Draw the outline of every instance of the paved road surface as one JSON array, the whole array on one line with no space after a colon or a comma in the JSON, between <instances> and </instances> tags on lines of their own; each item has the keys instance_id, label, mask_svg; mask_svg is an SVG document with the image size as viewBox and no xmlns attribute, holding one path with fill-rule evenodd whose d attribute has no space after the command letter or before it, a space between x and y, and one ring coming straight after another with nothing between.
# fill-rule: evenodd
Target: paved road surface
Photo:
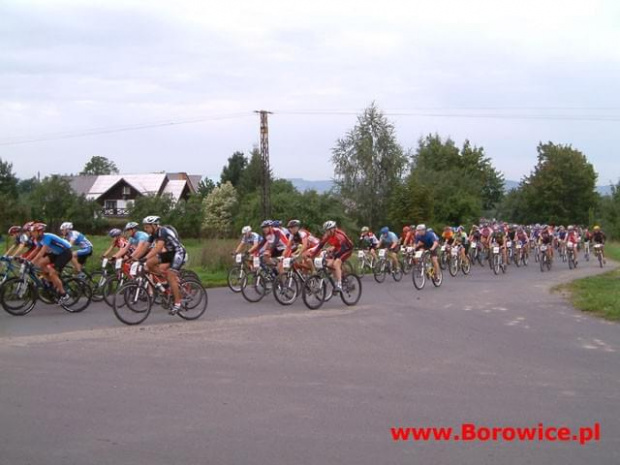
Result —
<instances>
[{"instance_id":1,"label":"paved road surface","mask_svg":"<svg viewBox=\"0 0 620 465\"><path fill-rule=\"evenodd\" d=\"M564 265L542 275L537 268L510 269L506 276L493 276L487 268L477 268L470 277L446 278L443 288L415 291L408 276L401 284L388 281L380 286L365 277L361 304L351 309L333 301L317 312L307 311L301 302L291 307L280 307L271 297L253 305L223 289L209 291L210 307L203 320L185 323L158 310L140 327L124 327L102 303L91 307L81 314L71 315L58 308L41 306L23 318L0 313L0 463L14 465L155 464L472 464L495 463L620 464L620 326L581 314L548 290L551 285L600 271L584 261L574 273ZM600 423L602 439L584 446L573 443L393 442L391 426L459 426L463 421L489 426L565 425L574 428Z\"/></svg>"}]
</instances>

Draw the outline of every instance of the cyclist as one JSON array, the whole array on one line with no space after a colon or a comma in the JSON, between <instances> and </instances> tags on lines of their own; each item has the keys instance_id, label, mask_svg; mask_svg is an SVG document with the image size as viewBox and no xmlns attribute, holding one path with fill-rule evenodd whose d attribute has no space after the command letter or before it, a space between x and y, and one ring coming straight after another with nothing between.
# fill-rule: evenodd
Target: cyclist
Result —
<instances>
[{"instance_id":1,"label":"cyclist","mask_svg":"<svg viewBox=\"0 0 620 465\"><path fill-rule=\"evenodd\" d=\"M274 259L280 257L285 251L289 241L282 229L274 227L274 222L271 220L264 220L261 224L261 228L263 233L263 237L261 241L250 248L249 253L252 254L257 251L258 251L260 255L263 255L267 264L275 264Z\"/></svg>"},{"instance_id":2,"label":"cyclist","mask_svg":"<svg viewBox=\"0 0 620 465\"><path fill-rule=\"evenodd\" d=\"M495 226L495 227L491 236L491 242L495 242L501 249L504 262L504 264L508 264L507 255L507 248L506 231L504 225Z\"/></svg>"},{"instance_id":3,"label":"cyclist","mask_svg":"<svg viewBox=\"0 0 620 465\"><path fill-rule=\"evenodd\" d=\"M305 229L301 228L301 220L292 220L286 225L291 234L291 237L284 254L285 257L289 257L293 254L302 257L302 266L308 269L312 269L312 262L309 257L314 253L314 249L321 241Z\"/></svg>"},{"instance_id":4,"label":"cyclist","mask_svg":"<svg viewBox=\"0 0 620 465\"><path fill-rule=\"evenodd\" d=\"M108 232L108 236L112 238L112 241L108 249L103 253L102 257L106 258L112 253L114 249L118 249L120 251L115 254L111 257L114 259L122 257L125 255L128 244L128 242L122 235L122 231L117 228L113 228ZM125 253L120 252L125 251Z\"/></svg>"},{"instance_id":5,"label":"cyclist","mask_svg":"<svg viewBox=\"0 0 620 465\"><path fill-rule=\"evenodd\" d=\"M234 254L240 253L243 249L247 248L248 249L256 245L262 241L262 236L255 232L253 232L251 226L248 225L243 227L241 231L242 235L240 242L234 252Z\"/></svg>"},{"instance_id":6,"label":"cyclist","mask_svg":"<svg viewBox=\"0 0 620 465\"><path fill-rule=\"evenodd\" d=\"M176 232L172 227L160 225L160 216L146 216L143 221L145 232L151 235L149 242L154 244L145 257L147 271L157 274L164 273L170 286L174 299L174 304L168 314L176 314L181 308L181 295L179 287L179 278L178 274L186 260L186 251L184 246L182 245Z\"/></svg>"},{"instance_id":7,"label":"cyclist","mask_svg":"<svg viewBox=\"0 0 620 465\"><path fill-rule=\"evenodd\" d=\"M603 247L601 247L601 252L603 260L603 264L606 264L606 261L604 253L604 246L606 240L606 236L599 226L594 226L592 236L592 241L594 245L599 244L601 244Z\"/></svg>"},{"instance_id":8,"label":"cyclist","mask_svg":"<svg viewBox=\"0 0 620 465\"><path fill-rule=\"evenodd\" d=\"M547 245L547 254L550 261L553 259L553 246L552 248L554 238L550 227L543 226L540 232L539 239L539 245Z\"/></svg>"},{"instance_id":9,"label":"cyclist","mask_svg":"<svg viewBox=\"0 0 620 465\"><path fill-rule=\"evenodd\" d=\"M327 266L333 268L336 281L335 292L341 292L342 288L342 265L351 255L353 251L353 243L345 233L341 229L337 228L336 222L330 220L323 224L324 235L312 254L312 257L316 256L326 244L332 246L331 257L327 259Z\"/></svg>"},{"instance_id":10,"label":"cyclist","mask_svg":"<svg viewBox=\"0 0 620 465\"><path fill-rule=\"evenodd\" d=\"M565 237L566 244L571 243L573 244L573 248L574 256L575 260L574 261L575 267L578 263L578 253L579 237L578 233L573 225L569 225L567 229L566 239Z\"/></svg>"},{"instance_id":11,"label":"cyclist","mask_svg":"<svg viewBox=\"0 0 620 465\"><path fill-rule=\"evenodd\" d=\"M516 230L516 241L522 245L520 246L524 249L525 253L529 255L529 244L530 240L527 232L522 226L518 226ZM520 258L519 256L518 259Z\"/></svg>"},{"instance_id":12,"label":"cyclist","mask_svg":"<svg viewBox=\"0 0 620 465\"><path fill-rule=\"evenodd\" d=\"M93 253L93 247L91 242L80 232L73 230L73 224L70 222L64 222L60 228L61 236L69 242L73 246L77 246L78 250L73 253L72 263L75 269L78 273L78 277L84 277L84 273L82 273L83 267L87 260Z\"/></svg>"},{"instance_id":13,"label":"cyclist","mask_svg":"<svg viewBox=\"0 0 620 465\"><path fill-rule=\"evenodd\" d=\"M128 253L131 260L138 260L144 257L152 246L150 235L147 232L138 230L138 222L128 222L124 228L125 236L127 239L126 249L121 250L117 256L121 257ZM176 235L176 231L172 230Z\"/></svg>"},{"instance_id":14,"label":"cyclist","mask_svg":"<svg viewBox=\"0 0 620 465\"><path fill-rule=\"evenodd\" d=\"M388 257L392 263L394 270L398 272L399 268L398 254L399 246L399 239L397 235L393 232L389 230L390 229L386 226L382 228L381 227L379 241L377 248L380 249L383 245L387 251Z\"/></svg>"},{"instance_id":15,"label":"cyclist","mask_svg":"<svg viewBox=\"0 0 620 465\"><path fill-rule=\"evenodd\" d=\"M32 236L31 228L36 223L33 221L29 221L23 225L21 234L19 237L19 246L13 251L11 256L16 257L20 256L24 258L29 258L33 254L36 249L36 243Z\"/></svg>"},{"instance_id":16,"label":"cyclist","mask_svg":"<svg viewBox=\"0 0 620 465\"><path fill-rule=\"evenodd\" d=\"M454 239L455 243L460 246L460 255L463 262L468 261L468 255L470 246L469 237L465 230L464 226L458 226L456 232Z\"/></svg>"},{"instance_id":17,"label":"cyclist","mask_svg":"<svg viewBox=\"0 0 620 465\"><path fill-rule=\"evenodd\" d=\"M403 229L401 237L401 244L406 247L410 247L413 246L414 240L414 229L411 228L411 226L404 226Z\"/></svg>"},{"instance_id":18,"label":"cyclist","mask_svg":"<svg viewBox=\"0 0 620 465\"><path fill-rule=\"evenodd\" d=\"M59 298L58 303L65 303L69 298L66 293L62 282L60 276L64 268L72 259L71 244L66 240L56 235L45 232L47 225L43 223L35 223L31 229L31 234L38 244L37 251L32 260L33 264L39 267L43 276L51 282L59 293Z\"/></svg>"},{"instance_id":19,"label":"cyclist","mask_svg":"<svg viewBox=\"0 0 620 465\"><path fill-rule=\"evenodd\" d=\"M4 255L4 257L10 257L13 251L18 249L20 245L20 238L22 230L22 226L11 226L8 231L8 236L13 239L7 241L7 246L9 246Z\"/></svg>"},{"instance_id":20,"label":"cyclist","mask_svg":"<svg viewBox=\"0 0 620 465\"><path fill-rule=\"evenodd\" d=\"M416 249L422 248L430 252L431 259L434 267L435 276L440 276L440 269L437 257L437 248L439 245L439 238L431 229L427 229L424 224L421 224L416 227Z\"/></svg>"},{"instance_id":21,"label":"cyclist","mask_svg":"<svg viewBox=\"0 0 620 465\"><path fill-rule=\"evenodd\" d=\"M370 231L369 227L365 226L361 229L361 233L360 240L362 249L367 250L373 258L375 260L377 259L375 250L378 248L379 241L372 231Z\"/></svg>"}]
</instances>

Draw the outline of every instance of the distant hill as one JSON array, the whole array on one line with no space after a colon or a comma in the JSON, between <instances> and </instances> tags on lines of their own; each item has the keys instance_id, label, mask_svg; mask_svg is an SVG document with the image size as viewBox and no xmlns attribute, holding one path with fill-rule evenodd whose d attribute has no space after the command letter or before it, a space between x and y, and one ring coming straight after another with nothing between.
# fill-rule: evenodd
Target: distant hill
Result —
<instances>
[{"instance_id":1,"label":"distant hill","mask_svg":"<svg viewBox=\"0 0 620 465\"><path fill-rule=\"evenodd\" d=\"M319 193L323 193L327 192L332 189L334 185L333 181L329 180L319 180L315 181L298 178L291 178L286 180L290 181L296 189L302 192L309 190L315 190Z\"/></svg>"},{"instance_id":2,"label":"distant hill","mask_svg":"<svg viewBox=\"0 0 620 465\"><path fill-rule=\"evenodd\" d=\"M315 190L319 193L324 193L329 191L335 186L332 180L319 180L313 181L300 178L291 178L287 180L293 184L295 188L301 192L309 190ZM507 192L517 188L520 185L519 181L507 180L505 182L505 191ZM611 186L607 185L608 186L598 186L597 189L598 193L603 196L611 195Z\"/></svg>"}]
</instances>

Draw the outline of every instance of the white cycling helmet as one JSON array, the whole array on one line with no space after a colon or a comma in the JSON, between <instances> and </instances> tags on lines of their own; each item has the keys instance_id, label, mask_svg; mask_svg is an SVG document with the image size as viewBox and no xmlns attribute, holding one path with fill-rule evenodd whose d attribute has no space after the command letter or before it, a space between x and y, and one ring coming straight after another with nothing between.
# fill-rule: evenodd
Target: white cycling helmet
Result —
<instances>
[{"instance_id":1,"label":"white cycling helmet","mask_svg":"<svg viewBox=\"0 0 620 465\"><path fill-rule=\"evenodd\" d=\"M326 221L323 225L323 230L326 231L336 228L337 225L335 221L328 220L330 221Z\"/></svg>"},{"instance_id":2,"label":"white cycling helmet","mask_svg":"<svg viewBox=\"0 0 620 465\"><path fill-rule=\"evenodd\" d=\"M158 225L160 222L160 217L158 216L148 216L143 219L143 224L148 225Z\"/></svg>"},{"instance_id":3,"label":"white cycling helmet","mask_svg":"<svg viewBox=\"0 0 620 465\"><path fill-rule=\"evenodd\" d=\"M137 222L129 222L125 225L124 230L126 231L132 229L138 228L138 226L139 226Z\"/></svg>"},{"instance_id":4,"label":"white cycling helmet","mask_svg":"<svg viewBox=\"0 0 620 465\"><path fill-rule=\"evenodd\" d=\"M424 224L420 224L416 227L416 231L421 231L426 230L426 225Z\"/></svg>"},{"instance_id":5,"label":"white cycling helmet","mask_svg":"<svg viewBox=\"0 0 620 465\"><path fill-rule=\"evenodd\" d=\"M61 224L60 229L61 231L66 230L72 230L73 228L73 224L70 222L65 222Z\"/></svg>"},{"instance_id":6,"label":"white cycling helmet","mask_svg":"<svg viewBox=\"0 0 620 465\"><path fill-rule=\"evenodd\" d=\"M252 230L251 226L244 226L241 231L244 235L252 232Z\"/></svg>"}]
</instances>

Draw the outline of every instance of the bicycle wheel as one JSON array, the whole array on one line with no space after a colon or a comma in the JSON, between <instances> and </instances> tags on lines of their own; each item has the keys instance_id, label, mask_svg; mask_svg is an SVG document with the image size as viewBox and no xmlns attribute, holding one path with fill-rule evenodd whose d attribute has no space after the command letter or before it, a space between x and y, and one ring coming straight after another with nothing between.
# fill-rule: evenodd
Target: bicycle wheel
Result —
<instances>
[{"instance_id":1,"label":"bicycle wheel","mask_svg":"<svg viewBox=\"0 0 620 465\"><path fill-rule=\"evenodd\" d=\"M88 282L77 278L72 278L64 280L63 284L65 291L69 298L66 302L61 304L62 308L68 312L73 313L79 313L88 307L92 299L92 290Z\"/></svg>"},{"instance_id":2,"label":"bicycle wheel","mask_svg":"<svg viewBox=\"0 0 620 465\"><path fill-rule=\"evenodd\" d=\"M206 290L200 281L192 278L185 278L180 282L181 302L181 310L177 311L177 315L186 320L194 320L200 318L206 311L208 304L208 295Z\"/></svg>"},{"instance_id":3,"label":"bicycle wheel","mask_svg":"<svg viewBox=\"0 0 620 465\"><path fill-rule=\"evenodd\" d=\"M500 265L500 259L499 254L494 254L493 257L492 264L492 268L495 275L496 275L499 273Z\"/></svg>"},{"instance_id":4,"label":"bicycle wheel","mask_svg":"<svg viewBox=\"0 0 620 465\"><path fill-rule=\"evenodd\" d=\"M103 271L99 270L100 271L94 271L91 276L92 301L99 302L104 299L103 291L104 293L104 286L107 279Z\"/></svg>"},{"instance_id":5,"label":"bicycle wheel","mask_svg":"<svg viewBox=\"0 0 620 465\"><path fill-rule=\"evenodd\" d=\"M426 275L424 265L421 263L415 266L412 272L412 279L414 287L419 290L422 290L424 287L426 279Z\"/></svg>"},{"instance_id":6,"label":"bicycle wheel","mask_svg":"<svg viewBox=\"0 0 620 465\"><path fill-rule=\"evenodd\" d=\"M303 285L302 294L302 300L307 307L312 310L320 308L325 300L326 290L326 286L325 279L320 275L316 274L309 277Z\"/></svg>"},{"instance_id":7,"label":"bicycle wheel","mask_svg":"<svg viewBox=\"0 0 620 465\"><path fill-rule=\"evenodd\" d=\"M136 325L142 323L149 316L152 306L152 300L146 289L135 282L128 282L120 287L114 295L113 307L114 313L121 322L128 325ZM121 303L124 305L119 305Z\"/></svg>"},{"instance_id":8,"label":"bicycle wheel","mask_svg":"<svg viewBox=\"0 0 620 465\"><path fill-rule=\"evenodd\" d=\"M242 290L242 283L245 272L242 266L238 265L233 267L229 271L227 281L228 286L232 292L236 293L240 293Z\"/></svg>"},{"instance_id":9,"label":"bicycle wheel","mask_svg":"<svg viewBox=\"0 0 620 465\"><path fill-rule=\"evenodd\" d=\"M244 274L242 282L242 295L248 302L255 303L260 301L265 295L267 291L267 283L265 278L260 271L253 272Z\"/></svg>"},{"instance_id":10,"label":"bicycle wheel","mask_svg":"<svg viewBox=\"0 0 620 465\"><path fill-rule=\"evenodd\" d=\"M362 291L362 284L360 278L356 275L352 274L348 274L343 276L342 281L342 290L340 294L342 300L344 304L348 306L352 306L358 303L361 297Z\"/></svg>"},{"instance_id":11,"label":"bicycle wheel","mask_svg":"<svg viewBox=\"0 0 620 465\"><path fill-rule=\"evenodd\" d=\"M201 279L200 278L196 272L192 270L182 269L181 269L179 273L179 277L182 279L191 279L194 281L196 281L202 285Z\"/></svg>"},{"instance_id":12,"label":"bicycle wheel","mask_svg":"<svg viewBox=\"0 0 620 465\"><path fill-rule=\"evenodd\" d=\"M394 280L394 281L399 282L402 280L404 274L402 268L399 267L397 270L393 270L392 273L391 273Z\"/></svg>"},{"instance_id":13,"label":"bicycle wheel","mask_svg":"<svg viewBox=\"0 0 620 465\"><path fill-rule=\"evenodd\" d=\"M603 268L603 256L601 252L599 252L598 257L600 268Z\"/></svg>"},{"instance_id":14,"label":"bicycle wheel","mask_svg":"<svg viewBox=\"0 0 620 465\"><path fill-rule=\"evenodd\" d=\"M385 281L386 275L386 264L385 259L380 259L376 264L373 270L373 273L375 281L379 283L383 283Z\"/></svg>"},{"instance_id":15,"label":"bicycle wheel","mask_svg":"<svg viewBox=\"0 0 620 465\"><path fill-rule=\"evenodd\" d=\"M471 263L468 257L466 257L466 259L461 261L461 271L462 271L464 275L468 275L470 273L471 269Z\"/></svg>"},{"instance_id":16,"label":"bicycle wheel","mask_svg":"<svg viewBox=\"0 0 620 465\"><path fill-rule=\"evenodd\" d=\"M439 273L437 275L433 274L432 278L432 282L435 287L440 287L443 281L443 272L440 267Z\"/></svg>"},{"instance_id":17,"label":"bicycle wheel","mask_svg":"<svg viewBox=\"0 0 620 465\"><path fill-rule=\"evenodd\" d=\"M457 275L459 266L458 265L458 259L455 257L450 257L450 261L449 263L448 270L451 276L454 277Z\"/></svg>"},{"instance_id":18,"label":"bicycle wheel","mask_svg":"<svg viewBox=\"0 0 620 465\"><path fill-rule=\"evenodd\" d=\"M106 280L103 287L103 298L105 302L108 306L113 307L115 295L118 290L125 282L119 280L117 276L109 276ZM122 302L121 305L125 305Z\"/></svg>"},{"instance_id":19,"label":"bicycle wheel","mask_svg":"<svg viewBox=\"0 0 620 465\"><path fill-rule=\"evenodd\" d=\"M14 316L23 316L30 312L35 306L37 299L37 291L35 285L30 281L25 281L20 278L14 277L6 280L0 287L0 303L6 312Z\"/></svg>"},{"instance_id":20,"label":"bicycle wheel","mask_svg":"<svg viewBox=\"0 0 620 465\"><path fill-rule=\"evenodd\" d=\"M276 301L282 305L290 305L296 301L299 293L299 283L296 277L293 273L283 273L276 278L273 287L273 294Z\"/></svg>"},{"instance_id":21,"label":"bicycle wheel","mask_svg":"<svg viewBox=\"0 0 620 465\"><path fill-rule=\"evenodd\" d=\"M572 252L568 254L568 261L569 269L573 269L575 265L574 264L574 256Z\"/></svg>"}]
</instances>

